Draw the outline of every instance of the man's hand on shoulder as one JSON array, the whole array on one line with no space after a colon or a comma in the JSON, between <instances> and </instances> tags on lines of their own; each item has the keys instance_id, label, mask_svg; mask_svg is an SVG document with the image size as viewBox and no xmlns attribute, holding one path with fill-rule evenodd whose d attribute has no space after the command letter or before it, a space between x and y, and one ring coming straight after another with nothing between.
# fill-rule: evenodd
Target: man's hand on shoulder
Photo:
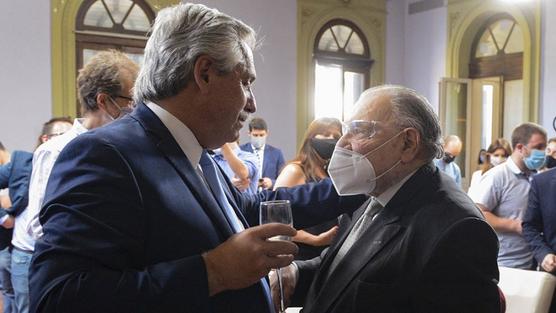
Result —
<instances>
[{"instance_id":1,"label":"man's hand on shoulder","mask_svg":"<svg viewBox=\"0 0 556 313\"><path fill-rule=\"evenodd\" d=\"M209 251L203 255L207 271L209 291L210 296L214 295L226 290L235 290L245 288L254 284L263 277L268 274L271 269L285 267L291 263L298 249L296 245L289 241L272 241L267 239L276 236L295 236L296 230L286 224L272 223L250 228L236 234L214 249Z\"/></svg>"}]
</instances>

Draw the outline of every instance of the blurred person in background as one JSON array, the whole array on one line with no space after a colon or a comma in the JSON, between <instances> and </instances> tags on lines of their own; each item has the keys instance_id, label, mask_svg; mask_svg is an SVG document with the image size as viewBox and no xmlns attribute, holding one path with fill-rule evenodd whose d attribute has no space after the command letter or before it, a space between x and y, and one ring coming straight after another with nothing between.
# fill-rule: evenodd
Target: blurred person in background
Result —
<instances>
[{"instance_id":1,"label":"blurred person in background","mask_svg":"<svg viewBox=\"0 0 556 313\"><path fill-rule=\"evenodd\" d=\"M222 169L226 175L231 181L240 191L254 194L259 190L257 190L259 182L260 174L258 165L259 163L257 156L252 153L241 150L236 142L225 143L221 148L213 150L214 153L213 158Z\"/></svg>"},{"instance_id":2,"label":"blurred person in background","mask_svg":"<svg viewBox=\"0 0 556 313\"><path fill-rule=\"evenodd\" d=\"M306 132L301 146L296 157L285 166L276 180L274 188L285 187L290 187L308 183L317 182L328 176L327 167L337 142L341 135L342 126L340 120L333 118L320 118L313 121L309 126ZM337 218L324 223L299 231L293 239L299 245L299 252L295 259L302 260L310 259L319 255L331 242L337 232Z\"/></svg>"},{"instance_id":3,"label":"blurred person in background","mask_svg":"<svg viewBox=\"0 0 556 313\"><path fill-rule=\"evenodd\" d=\"M3 210L0 210L0 244L0 280L2 284L3 304L3 312L6 313L18 312L14 300L14 292L11 280L11 250L10 243L12 239L12 229L14 226L14 219L28 207L29 183L32 167L32 153L24 151L13 151L10 162L0 166L0 188L8 188L9 192L10 205ZM37 147L41 144L56 136L60 135L71 128L71 119L63 117L61 118L54 118L45 123L42 128L41 134L38 139Z\"/></svg>"},{"instance_id":4,"label":"blurred person in background","mask_svg":"<svg viewBox=\"0 0 556 313\"><path fill-rule=\"evenodd\" d=\"M17 313L27 313L29 309L29 268L34 249L36 239L42 236L42 226L39 221L39 216L51 171L61 152L69 142L89 130L100 127L124 115L131 110L133 104L132 99L132 89L139 69L140 68L123 53L115 50L98 52L79 72L77 79L78 97L80 103L82 118L75 119L71 128L62 135L55 137L38 147L33 155L33 166L29 189L29 204L27 209L16 218L12 243L13 247L12 258L12 283L14 290Z\"/></svg>"},{"instance_id":5,"label":"blurred person in background","mask_svg":"<svg viewBox=\"0 0 556 313\"><path fill-rule=\"evenodd\" d=\"M444 155L442 158L434 160L435 165L442 171L454 179L457 185L461 187L461 171L458 165L453 161L458 157L462 150L463 144L461 140L458 136L454 135L450 135L445 138L443 147L444 149Z\"/></svg>"},{"instance_id":6,"label":"blurred person in background","mask_svg":"<svg viewBox=\"0 0 556 313\"><path fill-rule=\"evenodd\" d=\"M528 242L524 238L522 228L522 220L528 205L528 197L530 189L530 179L545 162L545 153L547 138L545 129L535 123L523 123L515 128L512 133L512 154L504 163L494 167L485 173L476 188L469 195L482 211L487 221L496 231L500 245L498 260L499 266L532 270L535 266L532 252Z\"/></svg>"},{"instance_id":7,"label":"blurred person in background","mask_svg":"<svg viewBox=\"0 0 556 313\"><path fill-rule=\"evenodd\" d=\"M549 139L547 145L546 154L545 169L551 169L556 167L556 137Z\"/></svg>"},{"instance_id":8,"label":"blurred person in background","mask_svg":"<svg viewBox=\"0 0 556 313\"><path fill-rule=\"evenodd\" d=\"M261 178L259 185L262 189L271 189L274 183L285 163L282 151L280 149L266 143L269 132L267 124L265 120L259 117L254 117L249 124L249 132L250 142L239 146L242 150L253 153L257 156L259 171Z\"/></svg>"},{"instance_id":9,"label":"blurred person in background","mask_svg":"<svg viewBox=\"0 0 556 313\"><path fill-rule=\"evenodd\" d=\"M469 189L467 194L471 194L477 186L483 174L495 166L501 164L507 160L507 159L512 153L511 145L507 140L503 138L499 138L494 141L488 148L485 155L484 160L479 170L475 171L472 176Z\"/></svg>"}]
</instances>

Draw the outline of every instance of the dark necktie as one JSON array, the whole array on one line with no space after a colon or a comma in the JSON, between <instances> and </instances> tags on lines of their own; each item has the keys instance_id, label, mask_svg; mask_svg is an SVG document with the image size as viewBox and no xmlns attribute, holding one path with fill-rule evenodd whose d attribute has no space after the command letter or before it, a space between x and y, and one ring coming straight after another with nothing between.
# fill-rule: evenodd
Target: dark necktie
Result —
<instances>
[{"instance_id":1,"label":"dark necktie","mask_svg":"<svg viewBox=\"0 0 556 313\"><path fill-rule=\"evenodd\" d=\"M376 199L372 199L365 211L364 212L354 225L350 232L335 256L328 270L328 277L342 260L349 251L355 242L362 236L372 223L375 218L383 207Z\"/></svg>"}]
</instances>

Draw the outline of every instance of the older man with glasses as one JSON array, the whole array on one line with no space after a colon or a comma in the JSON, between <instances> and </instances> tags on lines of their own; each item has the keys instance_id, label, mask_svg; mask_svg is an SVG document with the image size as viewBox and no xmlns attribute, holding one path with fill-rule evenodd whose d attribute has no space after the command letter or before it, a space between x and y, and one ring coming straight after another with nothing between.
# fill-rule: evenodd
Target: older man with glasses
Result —
<instances>
[{"instance_id":1,"label":"older man with glasses","mask_svg":"<svg viewBox=\"0 0 556 313\"><path fill-rule=\"evenodd\" d=\"M398 312L500 312L500 299L497 285L498 269L496 261L498 246L496 235L486 222L478 209L453 180L434 166L433 159L442 154L439 122L428 101L414 91L398 86L383 86L367 90L357 102L354 116L344 125L344 135L340 138L330 162L328 171L338 193L342 195L365 193L373 197L353 214L353 220L340 230L335 242L318 258L308 261L299 261L285 268L286 294L293 295L293 304L304 306L304 313Z\"/></svg>"}]
</instances>

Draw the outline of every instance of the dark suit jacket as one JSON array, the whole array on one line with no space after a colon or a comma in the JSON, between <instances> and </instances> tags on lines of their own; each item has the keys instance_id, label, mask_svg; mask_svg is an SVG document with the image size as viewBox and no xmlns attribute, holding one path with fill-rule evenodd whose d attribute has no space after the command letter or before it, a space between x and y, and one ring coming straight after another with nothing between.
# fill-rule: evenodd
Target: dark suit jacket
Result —
<instances>
[{"instance_id":1,"label":"dark suit jacket","mask_svg":"<svg viewBox=\"0 0 556 313\"><path fill-rule=\"evenodd\" d=\"M211 195L167 129L148 107L141 104L133 113L106 126L81 135L65 147L55 164L46 190L45 201L40 217L45 235L36 243L30 274L30 312L115 312L119 313L164 312L269 312L260 282L242 290L224 292L209 298L205 265L200 254L216 247L232 235L232 230L222 210ZM340 214L339 206L352 206L363 199L339 199L329 181L322 184L249 196L238 192L224 176L218 172L230 202L245 225L258 222L259 201L276 198L291 200L294 213L294 220L302 224ZM315 201L323 201L321 206L310 209Z\"/></svg>"},{"instance_id":2,"label":"dark suit jacket","mask_svg":"<svg viewBox=\"0 0 556 313\"><path fill-rule=\"evenodd\" d=\"M522 224L523 228L523 234L530 246L539 265L548 253L556 254L556 169L552 169L534 176L533 175L528 200L528 207L524 216Z\"/></svg>"},{"instance_id":3,"label":"dark suit jacket","mask_svg":"<svg viewBox=\"0 0 556 313\"><path fill-rule=\"evenodd\" d=\"M282 151L279 149L265 143L262 171L261 177L267 177L271 179L274 185L275 181L283 167L285 162ZM254 152L250 143L247 143L240 146L242 150L254 153Z\"/></svg>"},{"instance_id":4,"label":"dark suit jacket","mask_svg":"<svg viewBox=\"0 0 556 313\"><path fill-rule=\"evenodd\" d=\"M25 151L15 151L11 154L11 158L10 162L4 165L0 166L0 189L9 188L9 196L12 203L12 206L6 210L0 209L0 218L1 218L8 214L15 216L19 215L24 210L27 208L28 202L29 184L32 168L32 160L33 154ZM6 229L0 226L0 250L5 248L10 244L12 236L12 229Z\"/></svg>"},{"instance_id":5,"label":"dark suit jacket","mask_svg":"<svg viewBox=\"0 0 556 313\"><path fill-rule=\"evenodd\" d=\"M326 281L327 270L353 224L362 214L367 204L355 212L350 226L338 235L338 240L330 248L320 263L316 260L299 263L300 279L296 291L297 298L306 296L303 313L327 313L442 312L449 313L472 312L499 312L498 275L497 259L498 241L494 231L484 220L480 212L448 175L440 173L432 163L418 170L402 187L372 223L370 227L352 247Z\"/></svg>"}]
</instances>

